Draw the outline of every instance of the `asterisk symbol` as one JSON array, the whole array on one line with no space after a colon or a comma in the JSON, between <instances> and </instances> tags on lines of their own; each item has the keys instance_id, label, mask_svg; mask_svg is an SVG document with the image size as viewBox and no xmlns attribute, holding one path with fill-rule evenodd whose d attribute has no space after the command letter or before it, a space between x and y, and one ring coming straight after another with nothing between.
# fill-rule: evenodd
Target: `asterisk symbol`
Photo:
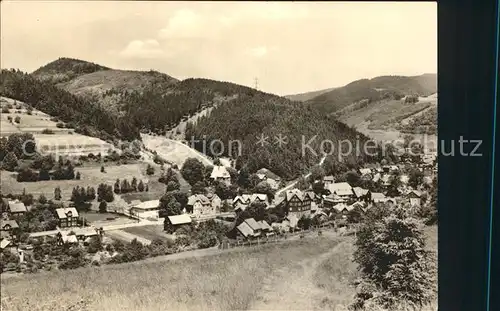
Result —
<instances>
[{"instance_id":1,"label":"asterisk symbol","mask_svg":"<svg viewBox=\"0 0 500 311\"><path fill-rule=\"evenodd\" d=\"M275 136L276 144L278 144L279 147L282 147L282 145L286 145L287 143L286 138L287 140L287 137L280 134L277 136Z\"/></svg>"},{"instance_id":2,"label":"asterisk symbol","mask_svg":"<svg viewBox=\"0 0 500 311\"><path fill-rule=\"evenodd\" d=\"M269 143L267 141L269 137L264 135L265 134L261 134L260 139L259 137L256 143L256 144L260 144L262 146L260 147L264 147L267 144Z\"/></svg>"}]
</instances>

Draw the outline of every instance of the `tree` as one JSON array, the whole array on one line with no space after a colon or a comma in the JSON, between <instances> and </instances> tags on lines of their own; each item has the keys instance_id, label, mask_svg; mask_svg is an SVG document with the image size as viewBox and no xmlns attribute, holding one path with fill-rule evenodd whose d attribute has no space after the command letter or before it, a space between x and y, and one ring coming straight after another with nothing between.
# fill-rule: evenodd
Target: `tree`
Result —
<instances>
[{"instance_id":1,"label":"tree","mask_svg":"<svg viewBox=\"0 0 500 311\"><path fill-rule=\"evenodd\" d=\"M54 193L54 199L58 201L61 200L62 196L61 195L61 190L59 186L55 188Z\"/></svg>"},{"instance_id":2,"label":"tree","mask_svg":"<svg viewBox=\"0 0 500 311\"><path fill-rule=\"evenodd\" d=\"M393 209L383 209L381 214L369 217L357 235L356 248L354 255L354 261L358 263L361 274L361 280L355 300L351 307L355 310L363 310L368 306L378 306L392 310L403 310L402 306L405 304L417 308L429 303L435 294L433 283L435 268L431 260L430 253L425 250L425 238L419 222L413 218L400 206Z\"/></svg>"},{"instance_id":3,"label":"tree","mask_svg":"<svg viewBox=\"0 0 500 311\"><path fill-rule=\"evenodd\" d=\"M114 199L113 187L109 185L103 183L98 186L97 195L97 199L99 202L104 201L108 202L112 202Z\"/></svg>"},{"instance_id":4,"label":"tree","mask_svg":"<svg viewBox=\"0 0 500 311\"><path fill-rule=\"evenodd\" d=\"M131 183L131 190L133 191L137 191L137 182L138 182L136 178L134 176Z\"/></svg>"},{"instance_id":5,"label":"tree","mask_svg":"<svg viewBox=\"0 0 500 311\"><path fill-rule=\"evenodd\" d=\"M48 201L46 197L42 194L41 194L38 199L38 202L41 204L46 204Z\"/></svg>"},{"instance_id":6,"label":"tree","mask_svg":"<svg viewBox=\"0 0 500 311\"><path fill-rule=\"evenodd\" d=\"M75 178L76 180L80 180L81 178L80 172L77 172Z\"/></svg>"},{"instance_id":7,"label":"tree","mask_svg":"<svg viewBox=\"0 0 500 311\"><path fill-rule=\"evenodd\" d=\"M296 187L301 190L306 190L308 189L310 185L306 178L302 177L300 177L297 182Z\"/></svg>"},{"instance_id":8,"label":"tree","mask_svg":"<svg viewBox=\"0 0 500 311\"><path fill-rule=\"evenodd\" d=\"M312 168L311 173L309 177L309 182L312 183L313 183L318 180L322 180L325 175L325 171L321 166L317 165Z\"/></svg>"},{"instance_id":9,"label":"tree","mask_svg":"<svg viewBox=\"0 0 500 311\"><path fill-rule=\"evenodd\" d=\"M22 119L18 116L16 116L14 120L14 122L19 124L21 120Z\"/></svg>"},{"instance_id":10,"label":"tree","mask_svg":"<svg viewBox=\"0 0 500 311\"><path fill-rule=\"evenodd\" d=\"M120 181L121 180L117 179L114 185L114 193L117 194L121 193L120 185Z\"/></svg>"},{"instance_id":11,"label":"tree","mask_svg":"<svg viewBox=\"0 0 500 311\"><path fill-rule=\"evenodd\" d=\"M238 185L242 187L243 188L248 188L250 185L250 175L247 167L242 167L240 170L238 177L238 182L237 180Z\"/></svg>"},{"instance_id":12,"label":"tree","mask_svg":"<svg viewBox=\"0 0 500 311\"><path fill-rule=\"evenodd\" d=\"M18 165L18 159L15 153L14 152L11 152L7 153L3 160L2 167L5 170L10 171L14 171L15 169Z\"/></svg>"},{"instance_id":13,"label":"tree","mask_svg":"<svg viewBox=\"0 0 500 311\"><path fill-rule=\"evenodd\" d=\"M180 187L179 183L175 182L176 181L171 181L167 184L166 189L167 193L168 192L176 190L179 190L180 188Z\"/></svg>"},{"instance_id":14,"label":"tree","mask_svg":"<svg viewBox=\"0 0 500 311\"><path fill-rule=\"evenodd\" d=\"M146 174L149 175L153 175L155 171L153 167L149 164L148 165L146 170Z\"/></svg>"},{"instance_id":15,"label":"tree","mask_svg":"<svg viewBox=\"0 0 500 311\"><path fill-rule=\"evenodd\" d=\"M142 180L141 179L137 187L137 188L139 192L143 192L145 189L145 188L144 184Z\"/></svg>"},{"instance_id":16,"label":"tree","mask_svg":"<svg viewBox=\"0 0 500 311\"><path fill-rule=\"evenodd\" d=\"M100 170L103 174L104 173L106 172L104 166L103 167L102 165Z\"/></svg>"},{"instance_id":17,"label":"tree","mask_svg":"<svg viewBox=\"0 0 500 311\"><path fill-rule=\"evenodd\" d=\"M408 184L413 188L416 189L421 185L423 184L424 180L424 173L417 169L412 169L410 173L409 174Z\"/></svg>"},{"instance_id":18,"label":"tree","mask_svg":"<svg viewBox=\"0 0 500 311\"><path fill-rule=\"evenodd\" d=\"M222 165L220 159L216 157L213 161L213 164L216 166L220 166Z\"/></svg>"},{"instance_id":19,"label":"tree","mask_svg":"<svg viewBox=\"0 0 500 311\"><path fill-rule=\"evenodd\" d=\"M192 194L205 194L206 190L205 188L206 186L205 182L199 181L192 186L191 191Z\"/></svg>"},{"instance_id":20,"label":"tree","mask_svg":"<svg viewBox=\"0 0 500 311\"><path fill-rule=\"evenodd\" d=\"M192 186L198 182L203 181L204 179L204 174L205 168L202 162L195 158L188 158L184 163L181 169L181 174L184 179Z\"/></svg>"},{"instance_id":21,"label":"tree","mask_svg":"<svg viewBox=\"0 0 500 311\"><path fill-rule=\"evenodd\" d=\"M89 186L88 188L87 186L86 195L87 201L92 201L96 199L96 192L94 188Z\"/></svg>"},{"instance_id":22,"label":"tree","mask_svg":"<svg viewBox=\"0 0 500 311\"><path fill-rule=\"evenodd\" d=\"M99 212L102 213L106 213L107 211L107 202L105 201L101 201L99 205Z\"/></svg>"},{"instance_id":23,"label":"tree","mask_svg":"<svg viewBox=\"0 0 500 311\"><path fill-rule=\"evenodd\" d=\"M399 188L400 188L402 184L399 174L393 174L391 177L390 183L387 189L387 196L392 197L396 197L400 195L400 193Z\"/></svg>"}]
</instances>

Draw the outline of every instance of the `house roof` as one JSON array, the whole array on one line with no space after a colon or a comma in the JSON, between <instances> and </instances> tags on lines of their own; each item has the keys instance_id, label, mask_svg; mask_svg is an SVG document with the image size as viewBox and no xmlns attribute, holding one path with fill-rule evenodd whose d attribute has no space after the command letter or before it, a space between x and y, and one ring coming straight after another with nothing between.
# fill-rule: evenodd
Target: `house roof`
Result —
<instances>
[{"instance_id":1,"label":"house roof","mask_svg":"<svg viewBox=\"0 0 500 311\"><path fill-rule=\"evenodd\" d=\"M137 209L150 209L159 207L160 203L160 200L152 200L148 201L142 202L141 203L134 206L133 207Z\"/></svg>"},{"instance_id":2,"label":"house roof","mask_svg":"<svg viewBox=\"0 0 500 311\"><path fill-rule=\"evenodd\" d=\"M367 168L363 168L359 169L359 170L361 174L362 175L371 174L371 169Z\"/></svg>"},{"instance_id":3,"label":"house roof","mask_svg":"<svg viewBox=\"0 0 500 311\"><path fill-rule=\"evenodd\" d=\"M27 212L27 209L24 203L17 201L10 201L9 204L9 209L11 213L14 213Z\"/></svg>"},{"instance_id":4,"label":"house roof","mask_svg":"<svg viewBox=\"0 0 500 311\"><path fill-rule=\"evenodd\" d=\"M327 189L332 193L334 193L338 195L349 195L353 194L352 191L352 187L346 182L342 182L338 183L335 183L327 185Z\"/></svg>"},{"instance_id":5,"label":"house roof","mask_svg":"<svg viewBox=\"0 0 500 311\"><path fill-rule=\"evenodd\" d=\"M310 191L306 191L304 192L298 189L291 189L293 190L288 190L285 197L287 201L289 201L295 196L301 201L302 201L307 198L311 199L311 200L315 199L315 195L314 192Z\"/></svg>"},{"instance_id":6,"label":"house roof","mask_svg":"<svg viewBox=\"0 0 500 311\"><path fill-rule=\"evenodd\" d=\"M354 187L352 190L353 192L356 196L357 197L366 196L364 195L368 194L369 190L359 187Z\"/></svg>"},{"instance_id":7,"label":"house roof","mask_svg":"<svg viewBox=\"0 0 500 311\"><path fill-rule=\"evenodd\" d=\"M257 177L261 180L263 180L267 178L268 177L264 174L256 174Z\"/></svg>"},{"instance_id":8,"label":"house roof","mask_svg":"<svg viewBox=\"0 0 500 311\"><path fill-rule=\"evenodd\" d=\"M78 240L76 235L62 235L61 238L64 243L78 243Z\"/></svg>"},{"instance_id":9,"label":"house roof","mask_svg":"<svg viewBox=\"0 0 500 311\"><path fill-rule=\"evenodd\" d=\"M182 215L168 216L168 218L172 225L187 224L192 222L192 220L190 216L186 214L180 214Z\"/></svg>"},{"instance_id":10,"label":"house roof","mask_svg":"<svg viewBox=\"0 0 500 311\"><path fill-rule=\"evenodd\" d=\"M422 194L420 191L416 190L410 190L412 191L408 192L407 196L411 196L412 194L418 197L421 197L422 195Z\"/></svg>"},{"instance_id":11,"label":"house roof","mask_svg":"<svg viewBox=\"0 0 500 311\"><path fill-rule=\"evenodd\" d=\"M0 223L2 229L3 229L7 226L10 226L11 229L19 228L17 221L13 220L2 220Z\"/></svg>"},{"instance_id":12,"label":"house roof","mask_svg":"<svg viewBox=\"0 0 500 311\"><path fill-rule=\"evenodd\" d=\"M266 168L261 168L255 173L258 175L262 174L269 178L279 181L280 179L280 177L278 175Z\"/></svg>"},{"instance_id":13,"label":"house roof","mask_svg":"<svg viewBox=\"0 0 500 311\"><path fill-rule=\"evenodd\" d=\"M56 209L56 213L57 213L59 219L63 219L67 218L68 213L71 212L71 217L78 217L79 215L77 210L73 207L69 207L67 208L60 208Z\"/></svg>"},{"instance_id":14,"label":"house roof","mask_svg":"<svg viewBox=\"0 0 500 311\"><path fill-rule=\"evenodd\" d=\"M330 181L334 182L334 176L332 175L328 175L330 176L326 176L322 179L325 181Z\"/></svg>"},{"instance_id":15,"label":"house roof","mask_svg":"<svg viewBox=\"0 0 500 311\"><path fill-rule=\"evenodd\" d=\"M78 236L86 236L84 237L94 236L98 235L96 228L92 227L85 227L83 228L77 228L73 229L73 232L75 232L75 235Z\"/></svg>"},{"instance_id":16,"label":"house roof","mask_svg":"<svg viewBox=\"0 0 500 311\"><path fill-rule=\"evenodd\" d=\"M377 182L379 179L380 181L381 175L380 173L376 173L373 177L372 181L373 180L375 182Z\"/></svg>"},{"instance_id":17,"label":"house roof","mask_svg":"<svg viewBox=\"0 0 500 311\"><path fill-rule=\"evenodd\" d=\"M193 205L197 202L199 202L204 205L210 204L210 201L205 195L201 194L197 194L195 195L191 195L188 199L188 203L186 204L191 206Z\"/></svg>"},{"instance_id":18,"label":"house roof","mask_svg":"<svg viewBox=\"0 0 500 311\"><path fill-rule=\"evenodd\" d=\"M0 248L2 249L6 248L10 243L11 245L11 241L7 239L2 239L0 242Z\"/></svg>"},{"instance_id":19,"label":"house roof","mask_svg":"<svg viewBox=\"0 0 500 311\"><path fill-rule=\"evenodd\" d=\"M345 202L345 199L344 199L337 195L332 193L324 198L324 201L335 203Z\"/></svg>"},{"instance_id":20,"label":"house roof","mask_svg":"<svg viewBox=\"0 0 500 311\"><path fill-rule=\"evenodd\" d=\"M214 179L221 178L229 178L231 177L225 166L214 166L211 174L210 178Z\"/></svg>"},{"instance_id":21,"label":"house roof","mask_svg":"<svg viewBox=\"0 0 500 311\"><path fill-rule=\"evenodd\" d=\"M242 222L241 224L237 226L238 231L242 233L244 237L253 236L253 232L254 233L252 229L246 222Z\"/></svg>"},{"instance_id":22,"label":"house roof","mask_svg":"<svg viewBox=\"0 0 500 311\"><path fill-rule=\"evenodd\" d=\"M248 204L252 203L258 199L258 200L263 201L267 201L267 195L265 194L261 194L255 193L253 194L244 194L240 196L236 196L233 200L233 204L239 201L244 204Z\"/></svg>"},{"instance_id":23,"label":"house roof","mask_svg":"<svg viewBox=\"0 0 500 311\"><path fill-rule=\"evenodd\" d=\"M348 206L344 203L340 203L334 206L332 207L339 212L341 212L345 209L348 210Z\"/></svg>"},{"instance_id":24,"label":"house roof","mask_svg":"<svg viewBox=\"0 0 500 311\"><path fill-rule=\"evenodd\" d=\"M249 219L245 219L244 222L247 223L250 228L254 231L260 230L261 228L258 222L253 218L247 218Z\"/></svg>"},{"instance_id":25,"label":"house roof","mask_svg":"<svg viewBox=\"0 0 500 311\"><path fill-rule=\"evenodd\" d=\"M264 220L260 221L259 220L259 224L262 230L272 230L272 227Z\"/></svg>"},{"instance_id":26,"label":"house roof","mask_svg":"<svg viewBox=\"0 0 500 311\"><path fill-rule=\"evenodd\" d=\"M386 196L382 193L378 193L374 192L370 194L372 195L371 196L372 200L376 201L379 200L385 200L386 198Z\"/></svg>"}]
</instances>

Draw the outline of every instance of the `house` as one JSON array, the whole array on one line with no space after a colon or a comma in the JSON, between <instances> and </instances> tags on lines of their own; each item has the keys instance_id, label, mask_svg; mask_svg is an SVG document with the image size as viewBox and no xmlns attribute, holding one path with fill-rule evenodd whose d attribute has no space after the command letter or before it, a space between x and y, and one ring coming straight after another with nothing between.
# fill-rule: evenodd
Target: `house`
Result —
<instances>
[{"instance_id":1,"label":"house","mask_svg":"<svg viewBox=\"0 0 500 311\"><path fill-rule=\"evenodd\" d=\"M276 207L284 207L287 211L288 215L294 215L299 219L304 216L308 216L310 214L312 205L316 198L314 192L308 191L304 192L298 189L293 189L287 191L284 198L279 198L276 203Z\"/></svg>"},{"instance_id":2,"label":"house","mask_svg":"<svg viewBox=\"0 0 500 311\"><path fill-rule=\"evenodd\" d=\"M406 196L407 199L409 200L410 206L421 206L421 200L422 194L421 192L416 190L411 190Z\"/></svg>"},{"instance_id":3,"label":"house","mask_svg":"<svg viewBox=\"0 0 500 311\"><path fill-rule=\"evenodd\" d=\"M253 219L254 218L249 218L244 220L241 224L236 227L238 231L243 237L248 239L251 238L255 238L261 236L261 233L262 229L258 222Z\"/></svg>"},{"instance_id":4,"label":"house","mask_svg":"<svg viewBox=\"0 0 500 311\"><path fill-rule=\"evenodd\" d=\"M262 220L258 222L258 223L261 229L262 234L266 236L270 236L274 234L272 227L264 220Z\"/></svg>"},{"instance_id":5,"label":"house","mask_svg":"<svg viewBox=\"0 0 500 311\"><path fill-rule=\"evenodd\" d=\"M372 181L376 183L381 179L381 174L379 173L375 173L377 174L373 175Z\"/></svg>"},{"instance_id":6,"label":"house","mask_svg":"<svg viewBox=\"0 0 500 311\"><path fill-rule=\"evenodd\" d=\"M262 168L256 172L257 177L262 181L266 182L270 185L271 189L276 190L278 189L281 182L281 178L276 174L266 168Z\"/></svg>"},{"instance_id":7,"label":"house","mask_svg":"<svg viewBox=\"0 0 500 311\"><path fill-rule=\"evenodd\" d=\"M325 187L329 192L331 194L335 194L342 198L347 200L351 199L354 195L352 191L352 187L346 182L342 182L338 183L334 183L329 185Z\"/></svg>"},{"instance_id":8,"label":"house","mask_svg":"<svg viewBox=\"0 0 500 311\"><path fill-rule=\"evenodd\" d=\"M173 226L175 229L179 227L184 225L188 225L192 223L192 218L187 214L180 214L182 215L167 216L166 220L168 220L169 224Z\"/></svg>"},{"instance_id":9,"label":"house","mask_svg":"<svg viewBox=\"0 0 500 311\"><path fill-rule=\"evenodd\" d=\"M188 199L187 205L195 216L206 215L213 215L217 213L220 209L222 205L222 200L215 194L201 195L203 194L198 194L194 195L191 195Z\"/></svg>"},{"instance_id":10,"label":"house","mask_svg":"<svg viewBox=\"0 0 500 311\"><path fill-rule=\"evenodd\" d=\"M332 207L337 211L337 212L342 214L345 215L349 213L348 205L344 203L339 203Z\"/></svg>"},{"instance_id":11,"label":"house","mask_svg":"<svg viewBox=\"0 0 500 311\"><path fill-rule=\"evenodd\" d=\"M130 210L131 213L142 219L152 218L156 219L159 218L159 214L160 200L152 200L143 202L134 205Z\"/></svg>"},{"instance_id":12,"label":"house","mask_svg":"<svg viewBox=\"0 0 500 311\"><path fill-rule=\"evenodd\" d=\"M235 212L240 212L245 210L250 204L255 203L263 203L267 205L268 205L268 196L265 194L253 193L255 194L245 194L238 196L236 196L233 200L232 204Z\"/></svg>"},{"instance_id":13,"label":"house","mask_svg":"<svg viewBox=\"0 0 500 311\"><path fill-rule=\"evenodd\" d=\"M89 240L87 239L97 236L101 235L100 234L99 230L93 227L86 227L82 228L75 228L73 231L78 240L87 241Z\"/></svg>"},{"instance_id":14,"label":"house","mask_svg":"<svg viewBox=\"0 0 500 311\"><path fill-rule=\"evenodd\" d=\"M74 207L70 207L68 208L60 208L56 209L56 212L58 217L59 223L59 227L71 227L78 226L77 222L79 217L78 211Z\"/></svg>"},{"instance_id":15,"label":"house","mask_svg":"<svg viewBox=\"0 0 500 311\"><path fill-rule=\"evenodd\" d=\"M228 186L231 182L231 176L227 170L228 169L224 166L216 166L218 165L214 166L210 176L210 179L212 179L212 181L220 181L226 183Z\"/></svg>"},{"instance_id":16,"label":"house","mask_svg":"<svg viewBox=\"0 0 500 311\"><path fill-rule=\"evenodd\" d=\"M327 185L333 184L335 180L334 181L334 176L330 175L329 176L325 176L323 179L323 182L326 188Z\"/></svg>"},{"instance_id":17,"label":"house","mask_svg":"<svg viewBox=\"0 0 500 311\"><path fill-rule=\"evenodd\" d=\"M19 228L18 223L14 220L2 220L0 223L0 231L2 231L11 232L11 231Z\"/></svg>"},{"instance_id":18,"label":"house","mask_svg":"<svg viewBox=\"0 0 500 311\"><path fill-rule=\"evenodd\" d=\"M8 207L7 209L11 216L23 215L28 211L24 203L21 202L17 200L15 201L9 201L8 203Z\"/></svg>"},{"instance_id":19,"label":"house","mask_svg":"<svg viewBox=\"0 0 500 311\"><path fill-rule=\"evenodd\" d=\"M353 187L352 190L356 199L359 200L369 200L370 196L370 191L367 189L366 189L359 187Z\"/></svg>"},{"instance_id":20,"label":"house","mask_svg":"<svg viewBox=\"0 0 500 311\"><path fill-rule=\"evenodd\" d=\"M329 195L324 197L323 202L323 207L326 208L331 208L335 205L341 203L345 203L346 201L346 200L335 194L331 194Z\"/></svg>"},{"instance_id":21,"label":"house","mask_svg":"<svg viewBox=\"0 0 500 311\"><path fill-rule=\"evenodd\" d=\"M387 174L384 174L381 178L381 180L384 186L389 186L391 183L391 175Z\"/></svg>"},{"instance_id":22,"label":"house","mask_svg":"<svg viewBox=\"0 0 500 311\"><path fill-rule=\"evenodd\" d=\"M371 201L374 203L385 203L387 202L394 203L397 201L393 198L387 197L382 193L371 193Z\"/></svg>"}]
</instances>

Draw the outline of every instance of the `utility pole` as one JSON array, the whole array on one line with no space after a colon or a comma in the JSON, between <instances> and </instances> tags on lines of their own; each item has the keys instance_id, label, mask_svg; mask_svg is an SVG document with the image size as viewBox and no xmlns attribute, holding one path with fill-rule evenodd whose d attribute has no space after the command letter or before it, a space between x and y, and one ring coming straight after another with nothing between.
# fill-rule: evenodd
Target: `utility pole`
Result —
<instances>
[{"instance_id":1,"label":"utility pole","mask_svg":"<svg viewBox=\"0 0 500 311\"><path fill-rule=\"evenodd\" d=\"M257 76L254 80L255 85L255 89L258 90L258 80Z\"/></svg>"}]
</instances>

